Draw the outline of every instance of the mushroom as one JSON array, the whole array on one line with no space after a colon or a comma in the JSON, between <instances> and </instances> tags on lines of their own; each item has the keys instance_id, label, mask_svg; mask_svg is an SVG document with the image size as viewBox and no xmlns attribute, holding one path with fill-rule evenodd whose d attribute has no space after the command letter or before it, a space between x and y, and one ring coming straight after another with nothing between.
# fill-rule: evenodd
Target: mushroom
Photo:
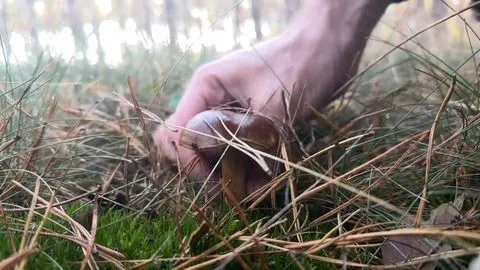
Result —
<instances>
[{"instance_id":1,"label":"mushroom","mask_svg":"<svg viewBox=\"0 0 480 270\"><path fill-rule=\"evenodd\" d=\"M281 136L277 124L272 120L264 116L258 114L237 112L226 110L208 110L198 114L188 122L180 137L180 144L195 151L198 155L203 157L211 163L212 167L221 157L220 166L222 185L230 191L236 201L240 202L252 192L248 188L253 186L254 182L261 183L266 182L271 175L271 169L266 161L260 156L253 153L249 147L261 151L272 154L279 150ZM243 146L241 148L230 145L226 140L232 141ZM229 201L227 195L227 203L232 204L233 202Z\"/></svg>"}]
</instances>

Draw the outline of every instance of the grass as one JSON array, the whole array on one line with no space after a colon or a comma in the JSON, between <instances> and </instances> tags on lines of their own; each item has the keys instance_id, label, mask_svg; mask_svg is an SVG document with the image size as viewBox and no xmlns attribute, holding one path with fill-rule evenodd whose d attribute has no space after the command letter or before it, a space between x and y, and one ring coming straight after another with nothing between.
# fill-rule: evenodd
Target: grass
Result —
<instances>
[{"instance_id":1,"label":"grass","mask_svg":"<svg viewBox=\"0 0 480 270\"><path fill-rule=\"evenodd\" d=\"M155 69L156 63L142 67L149 72L128 73L130 69L106 72L109 76L93 83L89 81L89 68L56 66L42 61L31 67L7 66L4 85L0 97L0 264L23 262L26 269L76 269L82 266L104 269L164 269L192 267L211 268L225 264L228 269L239 269L244 265L257 270L263 266L274 269L335 269L341 266L387 269L410 266L416 262L437 262L437 269L455 269L466 265L479 252L480 159L479 150L479 100L476 61L472 54L478 45L471 42L466 53L451 59L441 58L424 44L413 40L397 49L404 56L383 59L368 69L349 92L317 115L313 122L297 123L298 139L295 143L299 158L289 163L282 157L277 161L292 168L272 181L290 183L298 188L293 196L283 185L277 192L277 208L250 209L246 203L240 213L219 202L206 202L198 190L199 183L185 181L173 170L160 162L151 138L151 130L171 112L167 108L182 83L202 58L193 55L168 84L160 87L167 73ZM413 254L413 261L398 260L391 253L391 245L399 241L411 243L426 255L410 247L403 250ZM158 88L161 92L157 107L147 107ZM76 71L84 72L81 80L74 80ZM153 81L149 74L163 74ZM431 243L441 248L431 251ZM259 198L253 196L248 204Z\"/></svg>"},{"instance_id":2,"label":"grass","mask_svg":"<svg viewBox=\"0 0 480 270\"><path fill-rule=\"evenodd\" d=\"M113 249L129 258L135 258L147 260L158 252L165 258L173 257L178 251L180 240L177 236L169 237L164 233L175 229L175 223L167 216L160 216L154 219L143 216L137 217L122 210L109 210L99 217L96 233L96 243L108 247L116 247ZM78 269L83 256L80 246L71 241L57 237L47 235L40 238L38 244L40 248L38 252L30 258L26 267L30 269L53 269L59 267L66 269ZM55 232L59 234L67 234L68 223L58 218L53 218L44 225L44 231L49 232ZM21 233L24 225L19 221L10 224L9 230L14 231L14 243L18 246L21 240ZM85 212L85 206L77 203L67 207L66 213L71 216L76 216ZM186 220L183 234L190 234L197 226L195 220ZM0 257L5 258L13 253L5 245L0 252ZM168 270L172 263L168 261L164 262L159 261L155 266ZM97 263L101 266L116 269L108 264L98 259ZM8 242L7 235L2 234L0 238L3 244ZM37 217L33 222L38 223L41 218ZM2 231L5 232L6 228L2 225Z\"/></svg>"}]
</instances>

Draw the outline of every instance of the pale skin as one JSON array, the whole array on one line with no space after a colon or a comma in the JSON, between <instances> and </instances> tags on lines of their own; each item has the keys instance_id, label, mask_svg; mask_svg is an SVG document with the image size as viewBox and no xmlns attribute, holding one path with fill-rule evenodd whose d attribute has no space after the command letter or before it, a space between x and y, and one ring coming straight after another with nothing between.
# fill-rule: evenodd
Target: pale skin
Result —
<instances>
[{"instance_id":1,"label":"pale skin","mask_svg":"<svg viewBox=\"0 0 480 270\"><path fill-rule=\"evenodd\" d=\"M306 119L312 115L308 105L320 110L335 98L334 94L350 80L358 71L358 67L369 36L390 4L398 1L388 0L308 0L289 26L278 36L247 49L235 51L198 69L193 75L176 110L154 133L154 139L164 157L174 164L180 163L180 167L185 166L197 156L195 152L179 145L179 127L183 127L194 115L211 108L235 102L242 107L276 118L289 116L294 121ZM201 159L189 176L194 179L205 179L212 169L212 165ZM253 180L247 184L248 194L265 183L257 183ZM287 99L289 115L284 110Z\"/></svg>"}]
</instances>

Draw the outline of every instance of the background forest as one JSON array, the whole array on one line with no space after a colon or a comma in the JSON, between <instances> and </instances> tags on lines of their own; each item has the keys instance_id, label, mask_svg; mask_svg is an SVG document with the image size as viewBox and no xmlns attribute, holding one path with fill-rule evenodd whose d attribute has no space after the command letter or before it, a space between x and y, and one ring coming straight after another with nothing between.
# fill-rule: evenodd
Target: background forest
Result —
<instances>
[{"instance_id":1,"label":"background forest","mask_svg":"<svg viewBox=\"0 0 480 270\"><path fill-rule=\"evenodd\" d=\"M219 1L180 0L92 0L88 1L74 0L2 0L0 12L2 18L0 26L3 56L0 61L9 64L1 66L14 81L20 81L30 75L36 66L52 70L52 65L63 70L63 84L69 83L95 82L108 85L126 85L123 76L127 74L142 82L142 86L150 86L171 99L173 107L185 82L196 67L234 49L245 48L279 33L288 23L295 12L302 4L301 0L239 0ZM425 26L448 15L454 10L460 10L469 4L468 0L445 1L441 0L411 0L399 5L392 5L374 34L379 41L372 41L365 54L365 59L372 59L385 52L394 43ZM437 26L415 39L434 51L449 55L451 59L470 51L468 38L462 18L454 18ZM406 57L394 55L387 60L393 66ZM470 11L461 15L468 20L473 16ZM472 29L480 29L480 24L471 24ZM163 80L166 76L173 78L167 82ZM448 43L449 51L443 50ZM383 44L386 39L392 44Z\"/></svg>"}]
</instances>

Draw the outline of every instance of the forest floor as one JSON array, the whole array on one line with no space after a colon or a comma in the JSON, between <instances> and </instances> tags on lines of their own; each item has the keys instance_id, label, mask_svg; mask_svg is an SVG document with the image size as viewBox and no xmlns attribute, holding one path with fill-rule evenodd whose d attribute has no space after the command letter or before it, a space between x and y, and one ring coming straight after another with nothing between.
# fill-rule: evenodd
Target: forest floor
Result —
<instances>
[{"instance_id":1,"label":"forest floor","mask_svg":"<svg viewBox=\"0 0 480 270\"><path fill-rule=\"evenodd\" d=\"M94 72L110 76L108 82L97 80L92 82L82 67L60 66L39 60L39 64L26 68L13 65L4 70L5 80L0 96L0 270L20 263L28 269L76 269L84 267L106 269L208 269L228 265L229 269L246 268L295 269L328 269L366 267L390 269L421 264L446 269L463 269L480 253L480 202L479 101L478 66L473 56L440 56L418 45L417 50L399 49L376 61L365 61L358 81L347 94L317 114L316 121L296 125L299 160L283 160L287 171L274 179L277 189L262 193L267 200L275 198L274 207L254 208L248 206L259 197L250 198L234 209L222 203L205 201L199 190L200 184L187 181L173 169L164 166L151 139L153 128L169 114L181 87L194 67L206 59L196 59L194 64L178 67L180 74L135 67L141 59L120 71L104 70Z\"/></svg>"}]
</instances>

